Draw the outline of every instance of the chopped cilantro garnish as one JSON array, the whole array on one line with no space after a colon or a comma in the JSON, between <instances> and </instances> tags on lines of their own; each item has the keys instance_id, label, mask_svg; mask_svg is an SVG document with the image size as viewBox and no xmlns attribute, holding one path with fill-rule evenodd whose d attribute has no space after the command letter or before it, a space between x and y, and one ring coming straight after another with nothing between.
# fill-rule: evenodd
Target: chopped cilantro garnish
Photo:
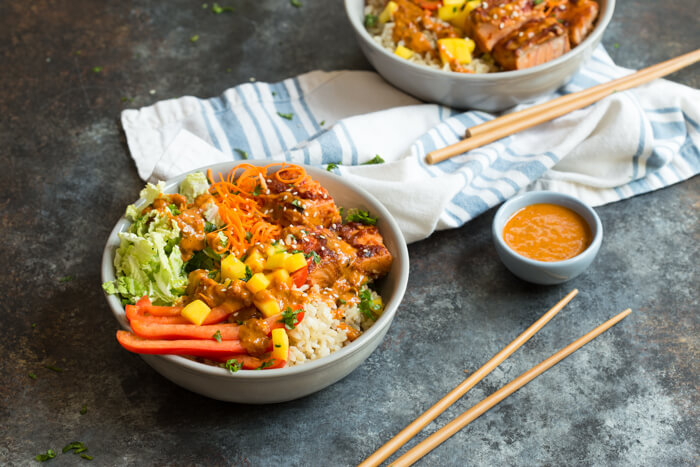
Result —
<instances>
[{"instance_id":1,"label":"chopped cilantro garnish","mask_svg":"<svg viewBox=\"0 0 700 467\"><path fill-rule=\"evenodd\" d=\"M359 295L360 299L359 311L367 317L373 320L378 319L374 312L381 310L381 305L374 302L370 288L365 288L360 291Z\"/></svg>"},{"instance_id":2,"label":"chopped cilantro garnish","mask_svg":"<svg viewBox=\"0 0 700 467\"><path fill-rule=\"evenodd\" d=\"M373 14L366 14L364 20L364 25L368 28L372 28L377 25L378 20L378 16Z\"/></svg>"},{"instance_id":3,"label":"chopped cilantro garnish","mask_svg":"<svg viewBox=\"0 0 700 467\"><path fill-rule=\"evenodd\" d=\"M382 157L377 154L375 157L363 163L362 165L366 165L379 164L386 162L385 161Z\"/></svg>"},{"instance_id":4,"label":"chopped cilantro garnish","mask_svg":"<svg viewBox=\"0 0 700 467\"><path fill-rule=\"evenodd\" d=\"M103 67L101 66L96 66L92 68L92 71L95 73L100 73L103 69Z\"/></svg>"},{"instance_id":5,"label":"chopped cilantro garnish","mask_svg":"<svg viewBox=\"0 0 700 467\"><path fill-rule=\"evenodd\" d=\"M87 412L87 405L84 404L80 410L80 415L85 415Z\"/></svg>"},{"instance_id":6,"label":"chopped cilantro garnish","mask_svg":"<svg viewBox=\"0 0 700 467\"><path fill-rule=\"evenodd\" d=\"M247 151L237 148L235 148L234 151L240 155L242 159L247 160L249 157L249 155Z\"/></svg>"},{"instance_id":7,"label":"chopped cilantro garnish","mask_svg":"<svg viewBox=\"0 0 700 467\"><path fill-rule=\"evenodd\" d=\"M285 113L277 112L277 113L279 116L288 120L292 120L293 116L293 113Z\"/></svg>"},{"instance_id":8,"label":"chopped cilantro garnish","mask_svg":"<svg viewBox=\"0 0 700 467\"><path fill-rule=\"evenodd\" d=\"M35 373L31 372L30 373L29 371L28 376L33 379L37 379L37 375Z\"/></svg>"},{"instance_id":9,"label":"chopped cilantro garnish","mask_svg":"<svg viewBox=\"0 0 700 467\"><path fill-rule=\"evenodd\" d=\"M326 125L325 124L325 120L322 120L319 125L322 126Z\"/></svg>"},{"instance_id":10,"label":"chopped cilantro garnish","mask_svg":"<svg viewBox=\"0 0 700 467\"><path fill-rule=\"evenodd\" d=\"M300 1L298 0L290 0L290 4L295 7L298 8L300 8L302 5Z\"/></svg>"},{"instance_id":11,"label":"chopped cilantro garnish","mask_svg":"<svg viewBox=\"0 0 700 467\"><path fill-rule=\"evenodd\" d=\"M250 232L246 232L245 236L246 240L246 241L250 241L252 237L252 233Z\"/></svg>"},{"instance_id":12,"label":"chopped cilantro garnish","mask_svg":"<svg viewBox=\"0 0 700 467\"><path fill-rule=\"evenodd\" d=\"M217 330L212 337L218 342L222 342L222 336L220 330Z\"/></svg>"},{"instance_id":13,"label":"chopped cilantro garnish","mask_svg":"<svg viewBox=\"0 0 700 467\"><path fill-rule=\"evenodd\" d=\"M52 365L44 365L44 367L50 370L57 372L63 372L63 369L60 368Z\"/></svg>"},{"instance_id":14,"label":"chopped cilantro garnish","mask_svg":"<svg viewBox=\"0 0 700 467\"><path fill-rule=\"evenodd\" d=\"M291 307L287 307L282 314L282 319L278 320L284 324L286 329L291 330L295 328L299 321L297 315L303 310L299 309L293 311Z\"/></svg>"},{"instance_id":15,"label":"chopped cilantro garnish","mask_svg":"<svg viewBox=\"0 0 700 467\"><path fill-rule=\"evenodd\" d=\"M245 272L245 276L242 280L246 282L247 282L251 279L253 275L252 271L248 265L246 265Z\"/></svg>"},{"instance_id":16,"label":"chopped cilantro garnish","mask_svg":"<svg viewBox=\"0 0 700 467\"><path fill-rule=\"evenodd\" d=\"M312 251L304 256L307 258L312 258L314 263L316 264L320 264L321 260L321 258L316 251Z\"/></svg>"},{"instance_id":17,"label":"chopped cilantro garnish","mask_svg":"<svg viewBox=\"0 0 700 467\"><path fill-rule=\"evenodd\" d=\"M205 232L209 233L213 232L217 230L217 226L214 224L209 222L205 222L205 226L204 228Z\"/></svg>"},{"instance_id":18,"label":"chopped cilantro garnish","mask_svg":"<svg viewBox=\"0 0 700 467\"><path fill-rule=\"evenodd\" d=\"M57 455L56 454L52 449L48 449L46 453L36 455L34 459L38 461L43 462L53 458Z\"/></svg>"},{"instance_id":19,"label":"chopped cilantro garnish","mask_svg":"<svg viewBox=\"0 0 700 467\"><path fill-rule=\"evenodd\" d=\"M338 164L336 163L329 163L327 166L326 170L330 172L331 171L334 169L338 168Z\"/></svg>"},{"instance_id":20,"label":"chopped cilantro garnish","mask_svg":"<svg viewBox=\"0 0 700 467\"><path fill-rule=\"evenodd\" d=\"M620 44L618 43L614 43L613 46L615 49L619 48L620 46Z\"/></svg>"},{"instance_id":21,"label":"chopped cilantro garnish","mask_svg":"<svg viewBox=\"0 0 700 467\"><path fill-rule=\"evenodd\" d=\"M93 457L87 454L81 454L81 458L85 459L90 461L93 460Z\"/></svg>"},{"instance_id":22,"label":"chopped cilantro garnish","mask_svg":"<svg viewBox=\"0 0 700 467\"><path fill-rule=\"evenodd\" d=\"M215 252L211 247L207 246L202 250L195 252L193 256L185 265L185 272L189 273L198 269L204 269L209 271L217 269L217 267L221 260L221 255Z\"/></svg>"},{"instance_id":23,"label":"chopped cilantro garnish","mask_svg":"<svg viewBox=\"0 0 700 467\"><path fill-rule=\"evenodd\" d=\"M264 362L256 369L258 370L262 370L266 368L270 367L274 365L274 359L270 359L270 360Z\"/></svg>"},{"instance_id":24,"label":"chopped cilantro garnish","mask_svg":"<svg viewBox=\"0 0 700 467\"><path fill-rule=\"evenodd\" d=\"M64 276L59 279L59 282L63 283L72 281L75 278L71 275L66 275L68 276Z\"/></svg>"},{"instance_id":25,"label":"chopped cilantro garnish","mask_svg":"<svg viewBox=\"0 0 700 467\"><path fill-rule=\"evenodd\" d=\"M348 212L346 219L347 222L357 222L361 223L365 225L376 225L378 218L374 217L367 211L362 210L358 209L353 209Z\"/></svg>"},{"instance_id":26,"label":"chopped cilantro garnish","mask_svg":"<svg viewBox=\"0 0 700 467\"><path fill-rule=\"evenodd\" d=\"M345 299L340 298L338 301L340 304L345 304L347 303Z\"/></svg>"},{"instance_id":27,"label":"chopped cilantro garnish","mask_svg":"<svg viewBox=\"0 0 700 467\"><path fill-rule=\"evenodd\" d=\"M172 214L172 215L176 216L180 214L180 211L175 204L170 204L169 203L168 208Z\"/></svg>"},{"instance_id":28,"label":"chopped cilantro garnish","mask_svg":"<svg viewBox=\"0 0 700 467\"><path fill-rule=\"evenodd\" d=\"M534 0L534 5L538 5L542 3L543 2L545 1L543 0Z\"/></svg>"},{"instance_id":29,"label":"chopped cilantro garnish","mask_svg":"<svg viewBox=\"0 0 700 467\"><path fill-rule=\"evenodd\" d=\"M211 10L214 14L220 14L224 12L233 12L234 8L230 6L226 6L222 7L217 3L213 3Z\"/></svg>"},{"instance_id":30,"label":"chopped cilantro garnish","mask_svg":"<svg viewBox=\"0 0 700 467\"><path fill-rule=\"evenodd\" d=\"M290 204L291 204L300 211L303 211L304 209L299 199L293 199Z\"/></svg>"},{"instance_id":31,"label":"chopped cilantro garnish","mask_svg":"<svg viewBox=\"0 0 700 467\"><path fill-rule=\"evenodd\" d=\"M276 348L280 348L282 347L281 344L275 344L274 347Z\"/></svg>"},{"instance_id":32,"label":"chopped cilantro garnish","mask_svg":"<svg viewBox=\"0 0 700 467\"><path fill-rule=\"evenodd\" d=\"M198 41L199 39L199 35L195 34L190 37L190 42L194 43Z\"/></svg>"},{"instance_id":33,"label":"chopped cilantro garnish","mask_svg":"<svg viewBox=\"0 0 700 467\"><path fill-rule=\"evenodd\" d=\"M230 359L225 362L225 368L229 370L232 374L238 371L242 368L243 364L242 363L235 359Z\"/></svg>"},{"instance_id":34,"label":"chopped cilantro garnish","mask_svg":"<svg viewBox=\"0 0 700 467\"><path fill-rule=\"evenodd\" d=\"M78 454L87 450L87 446L84 445L84 443L75 441L65 446L62 450L63 453L67 453L68 451L72 450L76 451L73 453Z\"/></svg>"},{"instance_id":35,"label":"chopped cilantro garnish","mask_svg":"<svg viewBox=\"0 0 700 467\"><path fill-rule=\"evenodd\" d=\"M257 196L261 194L262 188L260 184L257 184L255 188L252 193L253 196Z\"/></svg>"}]
</instances>

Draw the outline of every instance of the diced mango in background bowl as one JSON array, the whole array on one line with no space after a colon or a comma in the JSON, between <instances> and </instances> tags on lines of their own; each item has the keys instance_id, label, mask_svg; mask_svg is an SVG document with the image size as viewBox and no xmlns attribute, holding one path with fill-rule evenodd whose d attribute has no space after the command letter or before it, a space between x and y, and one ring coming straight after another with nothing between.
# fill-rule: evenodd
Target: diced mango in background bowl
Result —
<instances>
[{"instance_id":1,"label":"diced mango in background bowl","mask_svg":"<svg viewBox=\"0 0 700 467\"><path fill-rule=\"evenodd\" d=\"M475 43L473 40L466 38L446 38L438 40L438 47L443 65L453 61L459 64L469 64L472 59L472 53L475 48Z\"/></svg>"}]
</instances>

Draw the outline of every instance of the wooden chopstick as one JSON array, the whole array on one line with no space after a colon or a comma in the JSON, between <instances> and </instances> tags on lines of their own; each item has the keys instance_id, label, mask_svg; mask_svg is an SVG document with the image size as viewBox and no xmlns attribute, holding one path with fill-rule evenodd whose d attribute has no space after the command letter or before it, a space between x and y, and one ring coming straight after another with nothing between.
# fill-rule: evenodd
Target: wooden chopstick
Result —
<instances>
[{"instance_id":1,"label":"wooden chopstick","mask_svg":"<svg viewBox=\"0 0 700 467\"><path fill-rule=\"evenodd\" d=\"M561 116L572 111L585 107L614 93L632 88L669 74L690 65L700 60L700 48L694 51L638 71L630 75L597 85L587 89L559 97L550 101L493 119L468 129L466 139L431 152L426 157L427 164L434 164L502 138L509 135Z\"/></svg>"},{"instance_id":2,"label":"wooden chopstick","mask_svg":"<svg viewBox=\"0 0 700 467\"><path fill-rule=\"evenodd\" d=\"M515 339L494 356L486 363L410 424L361 463L358 467L377 466L402 446L423 428L448 408L520 347L546 324L577 294L578 290L574 289Z\"/></svg>"},{"instance_id":3,"label":"wooden chopstick","mask_svg":"<svg viewBox=\"0 0 700 467\"><path fill-rule=\"evenodd\" d=\"M434 433L393 462L391 466L402 467L410 466L454 434L504 399L528 383L548 369L598 336L623 319L631 313L631 309L627 309L618 315L602 324L530 369L475 405Z\"/></svg>"}]
</instances>

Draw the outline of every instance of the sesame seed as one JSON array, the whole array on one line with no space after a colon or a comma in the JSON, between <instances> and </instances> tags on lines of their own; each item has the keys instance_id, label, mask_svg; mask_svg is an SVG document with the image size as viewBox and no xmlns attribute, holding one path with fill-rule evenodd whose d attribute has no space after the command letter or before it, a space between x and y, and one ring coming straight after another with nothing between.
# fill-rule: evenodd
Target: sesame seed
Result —
<instances>
[{"instance_id":1,"label":"sesame seed","mask_svg":"<svg viewBox=\"0 0 700 467\"><path fill-rule=\"evenodd\" d=\"M532 38L534 36L534 32L529 32L528 34L528 38Z\"/></svg>"},{"instance_id":2,"label":"sesame seed","mask_svg":"<svg viewBox=\"0 0 700 467\"><path fill-rule=\"evenodd\" d=\"M488 8L488 3L486 2L482 2L481 6L485 9Z\"/></svg>"},{"instance_id":3,"label":"sesame seed","mask_svg":"<svg viewBox=\"0 0 700 467\"><path fill-rule=\"evenodd\" d=\"M521 30L518 35L520 37L522 37L524 34Z\"/></svg>"},{"instance_id":4,"label":"sesame seed","mask_svg":"<svg viewBox=\"0 0 700 467\"><path fill-rule=\"evenodd\" d=\"M498 16L495 12L492 16L492 17L494 20L499 18L498 17Z\"/></svg>"},{"instance_id":5,"label":"sesame seed","mask_svg":"<svg viewBox=\"0 0 700 467\"><path fill-rule=\"evenodd\" d=\"M499 29L503 29L504 28L504 24L502 21L499 25Z\"/></svg>"},{"instance_id":6,"label":"sesame seed","mask_svg":"<svg viewBox=\"0 0 700 467\"><path fill-rule=\"evenodd\" d=\"M562 4L560 6L559 4L559 9L563 11L564 10L566 10L566 5Z\"/></svg>"}]
</instances>

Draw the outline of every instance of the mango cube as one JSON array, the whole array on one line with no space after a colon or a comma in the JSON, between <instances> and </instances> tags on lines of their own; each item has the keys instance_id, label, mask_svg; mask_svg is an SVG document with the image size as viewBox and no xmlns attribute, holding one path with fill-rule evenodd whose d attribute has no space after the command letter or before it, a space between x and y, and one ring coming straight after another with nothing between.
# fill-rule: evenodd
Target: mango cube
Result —
<instances>
[{"instance_id":1,"label":"mango cube","mask_svg":"<svg viewBox=\"0 0 700 467\"><path fill-rule=\"evenodd\" d=\"M233 255L227 255L221 262L221 275L223 280L231 280L231 281L245 278L246 272L246 265L241 261Z\"/></svg>"},{"instance_id":2,"label":"mango cube","mask_svg":"<svg viewBox=\"0 0 700 467\"><path fill-rule=\"evenodd\" d=\"M248 290L254 294L262 290L266 289L269 285L270 281L264 274L259 272L254 274L246 283Z\"/></svg>"},{"instance_id":3,"label":"mango cube","mask_svg":"<svg viewBox=\"0 0 700 467\"><path fill-rule=\"evenodd\" d=\"M272 330L272 337L273 349L271 354L271 358L278 360L282 360L287 361L288 357L289 345L289 341L288 336L284 328L277 328Z\"/></svg>"},{"instance_id":4,"label":"mango cube","mask_svg":"<svg viewBox=\"0 0 700 467\"><path fill-rule=\"evenodd\" d=\"M400 57L405 59L409 59L413 55L413 51L410 49L401 45L398 45L395 50L394 53Z\"/></svg>"},{"instance_id":5,"label":"mango cube","mask_svg":"<svg viewBox=\"0 0 700 467\"><path fill-rule=\"evenodd\" d=\"M245 263L250 268L253 273L257 273L263 271L265 262L265 259L261 253L256 249L246 258Z\"/></svg>"},{"instance_id":6,"label":"mango cube","mask_svg":"<svg viewBox=\"0 0 700 467\"><path fill-rule=\"evenodd\" d=\"M291 278L288 271L285 269L281 268L276 270L269 274L266 274L266 276L271 282L281 284L285 284L291 287L291 281L290 283Z\"/></svg>"},{"instance_id":7,"label":"mango cube","mask_svg":"<svg viewBox=\"0 0 700 467\"><path fill-rule=\"evenodd\" d=\"M257 309L267 318L277 315L281 312L278 302L272 298L267 299L258 301L259 300L254 300L253 302Z\"/></svg>"},{"instance_id":8,"label":"mango cube","mask_svg":"<svg viewBox=\"0 0 700 467\"><path fill-rule=\"evenodd\" d=\"M447 63L467 64L471 62L472 58L471 54L475 47L475 43L471 39L465 38L446 38L438 40L438 47L443 65Z\"/></svg>"},{"instance_id":9,"label":"mango cube","mask_svg":"<svg viewBox=\"0 0 700 467\"><path fill-rule=\"evenodd\" d=\"M265 263L264 268L266 270L273 270L283 268L286 260L291 254L284 252L278 252L268 257Z\"/></svg>"},{"instance_id":10,"label":"mango cube","mask_svg":"<svg viewBox=\"0 0 700 467\"><path fill-rule=\"evenodd\" d=\"M204 321L209 314L211 310L207 304L200 300L194 300L184 307L181 311L181 315L187 319L194 324L200 326Z\"/></svg>"},{"instance_id":11,"label":"mango cube","mask_svg":"<svg viewBox=\"0 0 700 467\"><path fill-rule=\"evenodd\" d=\"M471 12L483 2L480 0L472 0L465 3L456 10L458 10L454 16L448 20L453 25L465 31L466 22L467 18Z\"/></svg>"},{"instance_id":12,"label":"mango cube","mask_svg":"<svg viewBox=\"0 0 700 467\"><path fill-rule=\"evenodd\" d=\"M441 20L446 21L450 21L455 17L463 11L462 6L465 4L466 0L443 0L443 6L438 8L438 16Z\"/></svg>"},{"instance_id":13,"label":"mango cube","mask_svg":"<svg viewBox=\"0 0 700 467\"><path fill-rule=\"evenodd\" d=\"M302 268L307 266L307 261L305 255L302 253L296 253L289 256L285 261L284 267L287 271L291 273L296 271Z\"/></svg>"},{"instance_id":14,"label":"mango cube","mask_svg":"<svg viewBox=\"0 0 700 467\"><path fill-rule=\"evenodd\" d=\"M279 242L275 243L274 242L268 246L265 250L265 252L268 258L273 255L277 253L285 252L286 251L286 247L283 243Z\"/></svg>"},{"instance_id":15,"label":"mango cube","mask_svg":"<svg viewBox=\"0 0 700 467\"><path fill-rule=\"evenodd\" d=\"M381 25L389 21L393 18L393 14L398 10L398 4L393 1L389 1L382 12L379 16L379 21Z\"/></svg>"}]
</instances>

